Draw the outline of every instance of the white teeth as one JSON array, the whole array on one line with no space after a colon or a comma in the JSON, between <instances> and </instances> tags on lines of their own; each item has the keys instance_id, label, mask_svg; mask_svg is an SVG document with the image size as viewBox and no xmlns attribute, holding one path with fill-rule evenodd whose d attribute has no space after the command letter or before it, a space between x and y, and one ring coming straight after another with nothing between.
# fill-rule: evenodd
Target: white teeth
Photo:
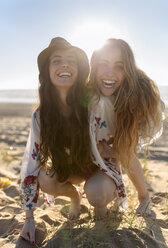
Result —
<instances>
[{"instance_id":1,"label":"white teeth","mask_svg":"<svg viewBox=\"0 0 168 248\"><path fill-rule=\"evenodd\" d=\"M71 73L65 72L61 72L63 73L59 73L58 76L61 77L70 77L71 75Z\"/></svg>"},{"instance_id":2,"label":"white teeth","mask_svg":"<svg viewBox=\"0 0 168 248\"><path fill-rule=\"evenodd\" d=\"M115 81L105 80L103 80L104 83L109 84L115 84Z\"/></svg>"},{"instance_id":3,"label":"white teeth","mask_svg":"<svg viewBox=\"0 0 168 248\"><path fill-rule=\"evenodd\" d=\"M104 80L102 80L104 87L109 88L115 87L114 86L116 83L116 81Z\"/></svg>"}]
</instances>

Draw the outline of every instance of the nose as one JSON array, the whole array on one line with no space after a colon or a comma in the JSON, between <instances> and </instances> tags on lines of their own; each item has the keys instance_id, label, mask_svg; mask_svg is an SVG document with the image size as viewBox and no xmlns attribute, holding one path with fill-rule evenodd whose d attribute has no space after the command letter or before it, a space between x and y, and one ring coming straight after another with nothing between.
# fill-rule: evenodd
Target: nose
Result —
<instances>
[{"instance_id":1,"label":"nose","mask_svg":"<svg viewBox=\"0 0 168 248\"><path fill-rule=\"evenodd\" d=\"M107 76L109 76L109 77L114 75L115 74L113 69L110 69L106 71Z\"/></svg>"},{"instance_id":2,"label":"nose","mask_svg":"<svg viewBox=\"0 0 168 248\"><path fill-rule=\"evenodd\" d=\"M106 71L106 73L108 76L112 76L115 75L115 68L114 68L111 66L109 66Z\"/></svg>"},{"instance_id":3,"label":"nose","mask_svg":"<svg viewBox=\"0 0 168 248\"><path fill-rule=\"evenodd\" d=\"M67 61L63 61L62 66L65 68L67 68L69 65Z\"/></svg>"}]
</instances>

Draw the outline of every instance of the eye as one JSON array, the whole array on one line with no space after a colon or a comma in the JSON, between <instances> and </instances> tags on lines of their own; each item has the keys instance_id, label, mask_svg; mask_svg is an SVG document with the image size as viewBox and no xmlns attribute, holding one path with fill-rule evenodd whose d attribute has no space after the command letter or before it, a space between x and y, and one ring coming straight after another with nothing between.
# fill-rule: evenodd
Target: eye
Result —
<instances>
[{"instance_id":1,"label":"eye","mask_svg":"<svg viewBox=\"0 0 168 248\"><path fill-rule=\"evenodd\" d=\"M51 64L56 65L60 64L61 62L61 60L59 59L53 59L52 61L51 59Z\"/></svg>"},{"instance_id":2,"label":"eye","mask_svg":"<svg viewBox=\"0 0 168 248\"><path fill-rule=\"evenodd\" d=\"M107 68L108 67L107 63L103 62L99 62L98 65L99 67L103 68Z\"/></svg>"},{"instance_id":3,"label":"eye","mask_svg":"<svg viewBox=\"0 0 168 248\"><path fill-rule=\"evenodd\" d=\"M124 69L123 65L117 65L115 66L116 70L121 71L125 70Z\"/></svg>"},{"instance_id":4,"label":"eye","mask_svg":"<svg viewBox=\"0 0 168 248\"><path fill-rule=\"evenodd\" d=\"M59 56L54 56L50 58L49 61L50 65L57 65L61 64L62 58Z\"/></svg>"},{"instance_id":5,"label":"eye","mask_svg":"<svg viewBox=\"0 0 168 248\"><path fill-rule=\"evenodd\" d=\"M76 60L74 59L72 59L68 61L69 63L69 65L74 66L78 65L77 64Z\"/></svg>"},{"instance_id":6,"label":"eye","mask_svg":"<svg viewBox=\"0 0 168 248\"><path fill-rule=\"evenodd\" d=\"M106 65L106 63L104 62L99 62L98 65Z\"/></svg>"}]
</instances>

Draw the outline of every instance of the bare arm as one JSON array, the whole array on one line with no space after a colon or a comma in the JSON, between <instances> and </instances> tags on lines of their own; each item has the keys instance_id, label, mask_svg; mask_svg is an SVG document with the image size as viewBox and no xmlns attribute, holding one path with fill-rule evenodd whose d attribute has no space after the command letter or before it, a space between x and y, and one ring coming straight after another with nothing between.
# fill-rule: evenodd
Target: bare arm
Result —
<instances>
[{"instance_id":1,"label":"bare arm","mask_svg":"<svg viewBox=\"0 0 168 248\"><path fill-rule=\"evenodd\" d=\"M138 214L143 215L145 214L150 215L151 213L150 204L150 200L148 191L146 185L143 170L141 164L137 157L134 155L133 155L126 171L128 176L134 185L138 193L139 205L136 211Z\"/></svg>"},{"instance_id":2,"label":"bare arm","mask_svg":"<svg viewBox=\"0 0 168 248\"><path fill-rule=\"evenodd\" d=\"M33 214L33 210L26 210L25 213L26 217L24 225L22 229L21 234L20 236L26 240L30 241L33 245L35 242L35 226Z\"/></svg>"},{"instance_id":3,"label":"bare arm","mask_svg":"<svg viewBox=\"0 0 168 248\"><path fill-rule=\"evenodd\" d=\"M145 198L149 198L149 193L148 193L145 181L143 170L140 162L136 156L134 154L131 159L127 169L126 171L128 176L134 185L138 193L138 197L139 201Z\"/></svg>"}]
</instances>

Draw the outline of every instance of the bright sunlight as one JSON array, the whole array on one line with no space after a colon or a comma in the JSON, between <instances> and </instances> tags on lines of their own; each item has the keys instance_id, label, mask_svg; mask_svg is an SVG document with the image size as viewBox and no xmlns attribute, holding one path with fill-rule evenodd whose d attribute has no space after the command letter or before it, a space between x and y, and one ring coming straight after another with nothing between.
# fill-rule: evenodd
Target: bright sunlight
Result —
<instances>
[{"instance_id":1,"label":"bright sunlight","mask_svg":"<svg viewBox=\"0 0 168 248\"><path fill-rule=\"evenodd\" d=\"M113 27L113 25L105 21L93 20L95 21L92 20L85 22L84 23L77 26L74 31L71 35L70 38L70 42L75 45L85 50L89 58L94 50L99 49L105 41L106 39L111 38L121 38L126 39L127 35L123 30L119 30L117 27Z\"/></svg>"}]
</instances>

